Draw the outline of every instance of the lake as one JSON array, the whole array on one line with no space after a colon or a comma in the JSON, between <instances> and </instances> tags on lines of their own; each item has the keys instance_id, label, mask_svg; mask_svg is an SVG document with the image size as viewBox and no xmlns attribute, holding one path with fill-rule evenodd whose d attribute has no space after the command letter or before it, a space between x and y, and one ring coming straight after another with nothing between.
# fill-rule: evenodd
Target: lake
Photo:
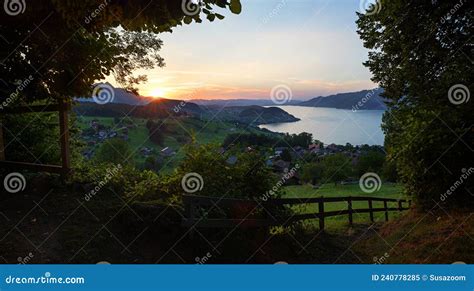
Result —
<instances>
[{"instance_id":1,"label":"lake","mask_svg":"<svg viewBox=\"0 0 474 291\"><path fill-rule=\"evenodd\" d=\"M384 135L381 129L381 121L384 110L361 110L357 111L328 108L307 107L299 106L277 106L301 120L299 122L267 124L259 126L272 131L294 134L293 133L297 134L303 132L307 132L313 134L313 138L317 139L326 144L334 143L339 144L351 143L353 145L367 144L372 145L383 145L384 139Z\"/></svg>"}]
</instances>

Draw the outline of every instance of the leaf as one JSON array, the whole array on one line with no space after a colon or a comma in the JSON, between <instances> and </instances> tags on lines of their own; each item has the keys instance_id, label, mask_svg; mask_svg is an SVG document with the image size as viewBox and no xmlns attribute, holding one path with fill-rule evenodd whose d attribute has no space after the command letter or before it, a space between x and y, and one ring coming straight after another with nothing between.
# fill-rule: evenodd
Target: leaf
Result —
<instances>
[{"instance_id":1,"label":"leaf","mask_svg":"<svg viewBox=\"0 0 474 291\"><path fill-rule=\"evenodd\" d=\"M216 13L215 12L215 16L220 20L224 19L224 16L220 14Z\"/></svg>"},{"instance_id":2,"label":"leaf","mask_svg":"<svg viewBox=\"0 0 474 291\"><path fill-rule=\"evenodd\" d=\"M192 18L188 16L185 16L183 20L185 24L190 24L192 22Z\"/></svg>"},{"instance_id":3,"label":"leaf","mask_svg":"<svg viewBox=\"0 0 474 291\"><path fill-rule=\"evenodd\" d=\"M232 13L236 14L240 14L242 9L242 4L241 6L240 0L231 0L230 3L230 9Z\"/></svg>"},{"instance_id":4,"label":"leaf","mask_svg":"<svg viewBox=\"0 0 474 291\"><path fill-rule=\"evenodd\" d=\"M209 14L208 16L207 14L207 19L212 22L213 21L215 20L216 15L214 14Z\"/></svg>"}]
</instances>

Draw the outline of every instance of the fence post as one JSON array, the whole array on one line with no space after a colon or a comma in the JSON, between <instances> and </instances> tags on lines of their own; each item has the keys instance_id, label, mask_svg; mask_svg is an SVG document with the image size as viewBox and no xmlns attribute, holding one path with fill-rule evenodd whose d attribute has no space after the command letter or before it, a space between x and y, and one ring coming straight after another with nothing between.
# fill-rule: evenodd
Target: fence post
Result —
<instances>
[{"instance_id":1,"label":"fence post","mask_svg":"<svg viewBox=\"0 0 474 291\"><path fill-rule=\"evenodd\" d=\"M398 204L399 212L403 211L402 210L402 200L398 200Z\"/></svg>"},{"instance_id":2,"label":"fence post","mask_svg":"<svg viewBox=\"0 0 474 291\"><path fill-rule=\"evenodd\" d=\"M4 144L3 128L3 124L1 118L0 121L0 161L4 161L5 159L5 154L4 149L5 151Z\"/></svg>"},{"instance_id":3,"label":"fence post","mask_svg":"<svg viewBox=\"0 0 474 291\"><path fill-rule=\"evenodd\" d=\"M385 221L388 221L389 220L388 211L388 207L387 202L388 201L384 200L384 204L385 216Z\"/></svg>"},{"instance_id":4,"label":"fence post","mask_svg":"<svg viewBox=\"0 0 474 291\"><path fill-rule=\"evenodd\" d=\"M349 224L352 225L353 223L353 217L352 213L353 214L352 202L352 198L353 197L349 196L347 201L348 203L348 210Z\"/></svg>"},{"instance_id":5,"label":"fence post","mask_svg":"<svg viewBox=\"0 0 474 291\"><path fill-rule=\"evenodd\" d=\"M411 205L412 201L410 200L408 200L409 208L411 208Z\"/></svg>"},{"instance_id":6,"label":"fence post","mask_svg":"<svg viewBox=\"0 0 474 291\"><path fill-rule=\"evenodd\" d=\"M64 178L69 172L71 167L70 164L70 154L69 135L68 112L68 103L63 100L59 100L59 114L60 136L61 156L63 175Z\"/></svg>"},{"instance_id":7,"label":"fence post","mask_svg":"<svg viewBox=\"0 0 474 291\"><path fill-rule=\"evenodd\" d=\"M368 199L369 210L370 220L373 223L374 222L373 207L372 199Z\"/></svg>"},{"instance_id":8,"label":"fence post","mask_svg":"<svg viewBox=\"0 0 474 291\"><path fill-rule=\"evenodd\" d=\"M325 197L321 196L321 200L318 204L319 210L319 228L322 232L323 231L325 226L325 223L324 218L325 220L324 213L324 198Z\"/></svg>"},{"instance_id":9,"label":"fence post","mask_svg":"<svg viewBox=\"0 0 474 291\"><path fill-rule=\"evenodd\" d=\"M195 222L195 206L194 201L195 201L192 197L188 197L188 199L186 199L186 207L185 205L186 210L185 210L188 216L188 227L192 227L191 228L189 231L189 235L190 239L194 239L194 233L193 226Z\"/></svg>"}]
</instances>

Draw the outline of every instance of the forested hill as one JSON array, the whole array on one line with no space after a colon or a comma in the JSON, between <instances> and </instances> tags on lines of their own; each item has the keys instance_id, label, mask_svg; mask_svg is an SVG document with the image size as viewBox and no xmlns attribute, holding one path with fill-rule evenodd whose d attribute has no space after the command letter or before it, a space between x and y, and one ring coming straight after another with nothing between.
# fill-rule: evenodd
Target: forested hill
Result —
<instances>
[{"instance_id":1,"label":"forested hill","mask_svg":"<svg viewBox=\"0 0 474 291\"><path fill-rule=\"evenodd\" d=\"M259 106L237 106L221 108L219 107L201 107L194 103L177 100L163 99L159 99L144 105L135 105L112 103L101 105L91 102L80 102L73 108L78 115L89 116L114 117L121 117L126 115L131 117L152 119L155 118L165 118L171 115L176 116L181 116L186 115L204 118L217 118L228 121L255 125L282 122L292 122L300 120L280 108L272 107L267 108Z\"/></svg>"},{"instance_id":2,"label":"forested hill","mask_svg":"<svg viewBox=\"0 0 474 291\"><path fill-rule=\"evenodd\" d=\"M357 92L341 93L324 97L320 96L297 104L298 106L319 107L334 108L338 109L361 110L385 110L387 107L383 99L380 95L383 91L382 89L379 88L371 90L365 90Z\"/></svg>"}]
</instances>

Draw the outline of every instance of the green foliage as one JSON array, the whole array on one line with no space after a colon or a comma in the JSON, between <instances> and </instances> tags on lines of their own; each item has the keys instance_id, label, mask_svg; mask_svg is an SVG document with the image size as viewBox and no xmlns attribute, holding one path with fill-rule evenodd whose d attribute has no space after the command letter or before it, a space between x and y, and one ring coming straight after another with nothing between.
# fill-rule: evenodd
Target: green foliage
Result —
<instances>
[{"instance_id":1,"label":"green foliage","mask_svg":"<svg viewBox=\"0 0 474 291\"><path fill-rule=\"evenodd\" d=\"M243 153L237 156L237 162L233 165L229 165L226 161L228 156L218 154L218 146L206 145L198 146L193 144L186 147L186 157L183 162L176 171L170 178L174 187L170 190L174 193L185 193L182 188L181 183L184 176L189 173L197 173L202 177L203 181L202 190L194 194L198 195L220 197L260 198L275 185L275 178L266 166L263 158L257 153Z\"/></svg>"},{"instance_id":2,"label":"green foliage","mask_svg":"<svg viewBox=\"0 0 474 291\"><path fill-rule=\"evenodd\" d=\"M60 153L59 122L57 113L47 113L33 114L19 114L5 115L2 121L5 143L5 155L7 160L26 162L49 164L60 164ZM79 140L79 131L74 121L76 116L72 115L70 119L70 136L71 158L73 162L81 159L80 151L83 145Z\"/></svg>"},{"instance_id":3,"label":"green foliage","mask_svg":"<svg viewBox=\"0 0 474 291\"><path fill-rule=\"evenodd\" d=\"M158 145L163 145L164 139L165 137L163 133L164 132L166 131L166 127L164 123L156 122L152 120L148 120L146 123L146 128L148 129L149 137L150 141Z\"/></svg>"},{"instance_id":4,"label":"green foliage","mask_svg":"<svg viewBox=\"0 0 474 291\"><path fill-rule=\"evenodd\" d=\"M457 98L463 99L462 94L456 96L450 89L457 84L462 84L468 87L468 91L473 92L474 76L473 66L465 57L472 54L470 43L473 27L472 6L465 2L455 3L451 1L415 1L392 0L384 1L380 12L360 16L357 22L359 34L369 52L369 59L365 64L373 74L373 81L377 82L385 91L383 95L389 100L389 109L383 116L383 129L386 135L385 144L389 161L395 163L402 182L405 184L407 193L414 195L418 198L418 205L429 208L435 203L440 201L440 195L450 188L461 176L463 168L467 169L471 166L472 146L473 102L467 102L466 94L463 102L451 102ZM474 205L473 200L468 191L472 186L472 178L462 184L448 200L449 205Z\"/></svg>"},{"instance_id":5,"label":"green foliage","mask_svg":"<svg viewBox=\"0 0 474 291\"><path fill-rule=\"evenodd\" d=\"M292 147L300 146L304 148L306 148L313 142L313 138L311 133L303 132L299 134L291 134L291 135L287 133L284 137L284 142L280 142L278 146L286 146L290 145Z\"/></svg>"},{"instance_id":6,"label":"green foliage","mask_svg":"<svg viewBox=\"0 0 474 291\"><path fill-rule=\"evenodd\" d=\"M146 80L146 76L132 74L138 70L164 66L164 61L159 54L163 42L158 37L159 32L169 32L173 28L184 23L201 22L202 14L211 21L224 17L214 12L215 6L228 9L234 13L241 13L240 0L202 0L204 8L193 16L186 16L181 1L171 0L143 1L110 1L84 0L79 3L74 0L42 0L27 2L24 13L14 16L6 15L2 9L0 20L0 34L5 41L2 42L0 75L7 86L0 88L0 95L8 96L17 89L17 84L31 76L32 81L21 91L24 101L29 102L34 99L55 99L82 96L90 96L92 84L97 80L101 80L113 74L120 86L134 91L137 84Z\"/></svg>"},{"instance_id":7,"label":"green foliage","mask_svg":"<svg viewBox=\"0 0 474 291\"><path fill-rule=\"evenodd\" d=\"M125 164L130 164L133 160L133 153L130 147L126 141L116 138L112 138L114 139L109 139L104 142L98 149L94 156L95 163L102 163Z\"/></svg>"},{"instance_id":8,"label":"green foliage","mask_svg":"<svg viewBox=\"0 0 474 291\"><path fill-rule=\"evenodd\" d=\"M304 182L308 182L314 185L319 183L323 176L323 168L321 164L319 163L306 163L302 168L301 173L302 171L301 178Z\"/></svg>"},{"instance_id":9,"label":"green foliage","mask_svg":"<svg viewBox=\"0 0 474 291\"><path fill-rule=\"evenodd\" d=\"M261 146L270 147L274 145L278 142L278 138L263 134L247 133L233 133L228 135L227 135L224 141L222 146L226 148L232 144L236 145L237 144L241 146Z\"/></svg>"},{"instance_id":10,"label":"green foliage","mask_svg":"<svg viewBox=\"0 0 474 291\"><path fill-rule=\"evenodd\" d=\"M385 155L382 153L378 151L370 151L365 153L360 156L356 167L357 174L359 177L368 172L370 172L381 173L385 160Z\"/></svg>"},{"instance_id":11,"label":"green foliage","mask_svg":"<svg viewBox=\"0 0 474 291\"><path fill-rule=\"evenodd\" d=\"M348 178L352 173L351 161L348 157L343 154L337 153L339 154L330 155L324 158L322 162L324 181L327 182L333 182L336 184Z\"/></svg>"},{"instance_id":12,"label":"green foliage","mask_svg":"<svg viewBox=\"0 0 474 291\"><path fill-rule=\"evenodd\" d=\"M288 149L284 149L281 154L280 157L283 161L290 162L292 161L292 157L290 151Z\"/></svg>"}]
</instances>

